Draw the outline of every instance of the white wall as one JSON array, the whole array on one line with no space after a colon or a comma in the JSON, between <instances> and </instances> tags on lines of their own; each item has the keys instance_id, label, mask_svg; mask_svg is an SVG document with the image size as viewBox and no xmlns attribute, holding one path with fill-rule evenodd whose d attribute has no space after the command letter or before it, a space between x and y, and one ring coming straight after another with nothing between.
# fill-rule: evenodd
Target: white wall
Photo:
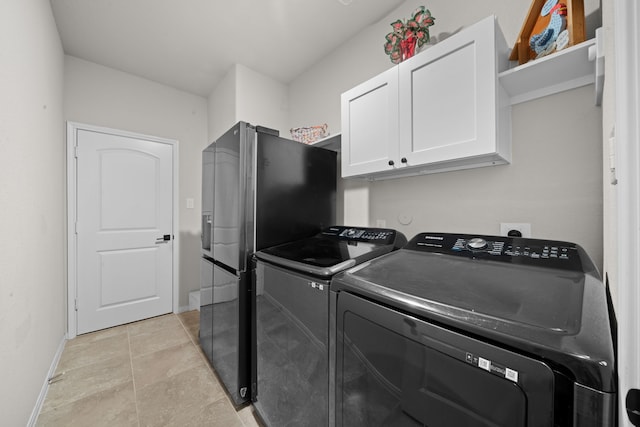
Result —
<instances>
[{"instance_id":1,"label":"white wall","mask_svg":"<svg viewBox=\"0 0 640 427\"><path fill-rule=\"evenodd\" d=\"M288 86L263 75L243 65L237 65L236 111L237 119L258 125L278 130L283 137L290 138L290 129L287 125L288 113Z\"/></svg>"},{"instance_id":2,"label":"white wall","mask_svg":"<svg viewBox=\"0 0 640 427\"><path fill-rule=\"evenodd\" d=\"M228 72L209 97L209 140L213 141L239 121L243 121L278 130L281 136L290 138L288 123L288 86L263 75L241 64L235 64Z\"/></svg>"},{"instance_id":3,"label":"white wall","mask_svg":"<svg viewBox=\"0 0 640 427\"><path fill-rule=\"evenodd\" d=\"M512 113L513 136L511 165L507 165L376 182L371 184L371 220L375 225L375 219L385 219L388 226L401 230L409 237L423 231L458 232L495 235L500 233L500 222L531 222L533 237L578 242L600 266L602 258L602 158L600 141L601 129L601 110L593 106L593 86L578 89L514 106ZM549 116L550 108L562 116L562 126L541 127L540 120ZM402 225L397 221L401 215L414 218L409 225Z\"/></svg>"},{"instance_id":4,"label":"white wall","mask_svg":"<svg viewBox=\"0 0 640 427\"><path fill-rule=\"evenodd\" d=\"M391 30L390 23L400 18L406 20L419 5L426 5L435 18L435 25L430 28L431 43L435 43L468 26L492 14L496 15L509 46L513 46L529 8L531 2L527 0L502 1L494 0L480 2L433 0L426 3L420 0L407 0L400 7L378 22L364 29L353 38L346 41L332 53L319 61L291 82L289 90L289 117L290 127L322 123L328 123L330 133L340 133L340 94L346 90L393 66L383 49L385 35ZM584 0L587 19L587 38L592 38L596 27L599 26L598 0Z\"/></svg>"},{"instance_id":5,"label":"white wall","mask_svg":"<svg viewBox=\"0 0 640 427\"><path fill-rule=\"evenodd\" d=\"M513 165L376 182L368 186L369 212L362 212L363 189L359 188L351 195L347 184L345 192L345 218L375 226L377 219L384 219L389 227L401 229L410 237L419 231L436 230L494 234L499 233L499 222L528 222L532 224L533 237L550 238L572 241L583 245L598 266L602 267L602 200L601 109L593 104L593 87L589 86L516 106L513 110ZM383 51L384 37L391 29L389 23L398 18L406 18L424 1L408 0L386 18L364 30L297 78L290 86L290 126L327 122L331 132L340 132L340 93L393 66ZM436 20L430 32L435 43L491 14L496 14L508 44L512 46L521 28L530 4L530 0L469 2L460 0L432 0L426 5ZM587 0L585 6L587 17L587 38L593 37L596 26L600 25L599 2ZM413 216L413 222L406 228L397 221L398 214ZM484 208L477 211L478 202Z\"/></svg>"},{"instance_id":6,"label":"white wall","mask_svg":"<svg viewBox=\"0 0 640 427\"><path fill-rule=\"evenodd\" d=\"M66 328L65 305L65 210L64 127L62 110L63 52L49 2L40 0L5 0L0 3L0 266L0 423L9 426L22 426L27 424Z\"/></svg>"},{"instance_id":7,"label":"white wall","mask_svg":"<svg viewBox=\"0 0 640 427\"><path fill-rule=\"evenodd\" d=\"M188 307L188 292L200 288L199 269L200 247L200 211L201 151L207 144L207 99L122 72L66 55L64 78L64 120L141 133L179 141L179 213L180 275L179 279L180 293L179 307ZM193 198L195 202L194 209L186 209L186 198Z\"/></svg>"},{"instance_id":8,"label":"white wall","mask_svg":"<svg viewBox=\"0 0 640 427\"><path fill-rule=\"evenodd\" d=\"M229 129L237 122L236 117L236 66L233 66L227 73L208 98L208 142L212 142Z\"/></svg>"}]
</instances>

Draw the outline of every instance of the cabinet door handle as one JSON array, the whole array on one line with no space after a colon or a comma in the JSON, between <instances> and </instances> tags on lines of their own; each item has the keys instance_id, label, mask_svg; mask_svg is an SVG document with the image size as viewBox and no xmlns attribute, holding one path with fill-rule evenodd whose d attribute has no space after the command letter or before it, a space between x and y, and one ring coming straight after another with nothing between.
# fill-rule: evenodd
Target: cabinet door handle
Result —
<instances>
[{"instance_id":1,"label":"cabinet door handle","mask_svg":"<svg viewBox=\"0 0 640 427\"><path fill-rule=\"evenodd\" d=\"M393 160L389 160L388 162L389 166L393 166L395 164Z\"/></svg>"}]
</instances>

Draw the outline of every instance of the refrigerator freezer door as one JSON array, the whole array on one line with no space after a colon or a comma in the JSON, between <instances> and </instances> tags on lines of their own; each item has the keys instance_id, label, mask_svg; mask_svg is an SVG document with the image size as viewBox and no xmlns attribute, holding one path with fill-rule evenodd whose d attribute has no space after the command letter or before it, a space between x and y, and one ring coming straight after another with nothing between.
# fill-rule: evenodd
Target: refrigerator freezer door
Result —
<instances>
[{"instance_id":1,"label":"refrigerator freezer door","mask_svg":"<svg viewBox=\"0 0 640 427\"><path fill-rule=\"evenodd\" d=\"M246 229L246 192L248 178L245 157L245 150L251 147L255 132L243 123L239 123L215 142L215 155L213 180L214 190L213 241L213 259L235 271L244 271L246 267L246 259L242 255L246 250L244 245Z\"/></svg>"},{"instance_id":2,"label":"refrigerator freezer door","mask_svg":"<svg viewBox=\"0 0 640 427\"><path fill-rule=\"evenodd\" d=\"M212 331L213 287L213 271L214 265L212 260L204 257L200 258L200 278L201 282L200 293L200 321L199 338L201 347L209 360L212 360Z\"/></svg>"},{"instance_id":3,"label":"refrigerator freezer door","mask_svg":"<svg viewBox=\"0 0 640 427\"><path fill-rule=\"evenodd\" d=\"M246 312L248 293L246 275L243 273L237 276L214 263L213 270L213 280L211 322L211 361L214 367L235 403L239 404L249 399L249 356L247 347L248 317Z\"/></svg>"}]
</instances>

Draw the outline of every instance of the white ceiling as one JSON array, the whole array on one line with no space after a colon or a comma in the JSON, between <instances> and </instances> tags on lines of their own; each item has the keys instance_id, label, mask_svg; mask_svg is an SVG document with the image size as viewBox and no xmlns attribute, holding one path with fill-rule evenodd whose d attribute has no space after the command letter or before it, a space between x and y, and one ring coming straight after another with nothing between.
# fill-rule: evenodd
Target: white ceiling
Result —
<instances>
[{"instance_id":1,"label":"white ceiling","mask_svg":"<svg viewBox=\"0 0 640 427\"><path fill-rule=\"evenodd\" d=\"M207 97L233 64L239 63L283 83L289 82L363 28L380 20L397 7L404 0L50 0L65 53L80 58L136 75L189 92ZM384 38L381 33L381 53Z\"/></svg>"}]
</instances>

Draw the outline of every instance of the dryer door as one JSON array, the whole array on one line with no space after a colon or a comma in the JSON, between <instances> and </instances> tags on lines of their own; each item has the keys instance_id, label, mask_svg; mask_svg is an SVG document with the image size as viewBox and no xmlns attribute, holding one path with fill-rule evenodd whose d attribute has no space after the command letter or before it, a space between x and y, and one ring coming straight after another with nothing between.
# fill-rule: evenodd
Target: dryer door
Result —
<instances>
[{"instance_id":1,"label":"dryer door","mask_svg":"<svg viewBox=\"0 0 640 427\"><path fill-rule=\"evenodd\" d=\"M443 427L454 426L549 426L554 424L554 374L546 364L426 322L345 292L339 292L337 305L336 366L336 425L341 426L378 426L387 425Z\"/></svg>"}]
</instances>

